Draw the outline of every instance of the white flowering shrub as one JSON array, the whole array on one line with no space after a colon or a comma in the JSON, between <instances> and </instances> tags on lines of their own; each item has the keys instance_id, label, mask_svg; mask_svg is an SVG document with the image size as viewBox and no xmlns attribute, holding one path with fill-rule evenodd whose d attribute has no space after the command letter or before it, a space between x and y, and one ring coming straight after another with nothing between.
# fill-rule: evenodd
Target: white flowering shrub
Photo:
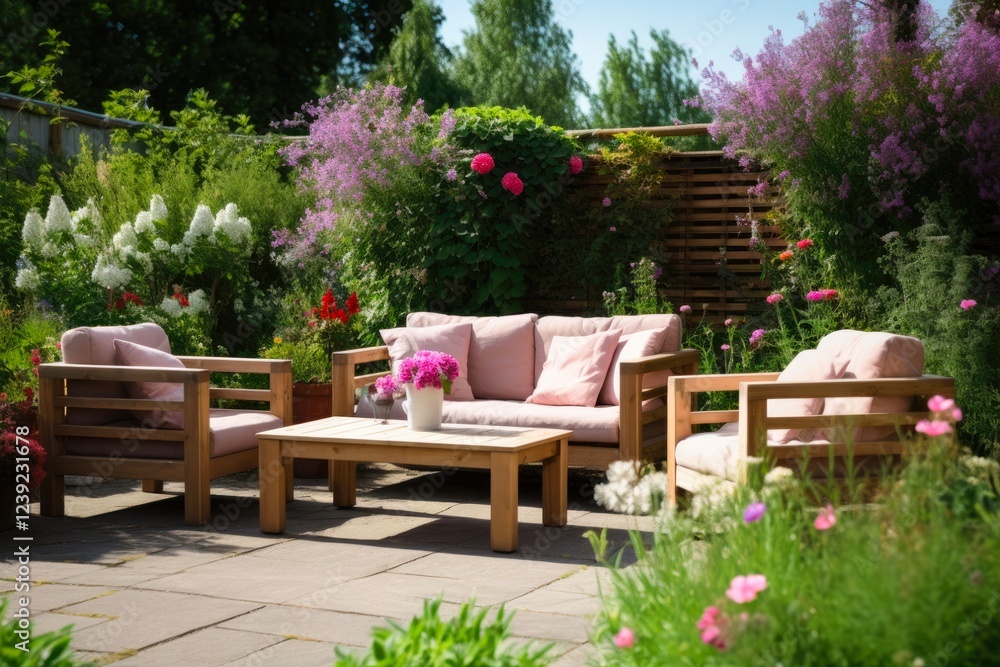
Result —
<instances>
[{"instance_id":1,"label":"white flowering shrub","mask_svg":"<svg viewBox=\"0 0 1000 667\"><path fill-rule=\"evenodd\" d=\"M236 284L249 281L248 263L254 238L250 221L241 215L232 202L214 214L207 206L199 204L182 239L166 238L168 209L161 195L152 196L148 209L138 212L133 221L123 223L110 237L104 230L100 210L92 200L80 209L71 213L61 196L54 195L44 218L34 209L26 215L22 231L23 253L19 260L16 287L63 314L69 326L158 321L167 328L184 328L184 337L200 339L192 351L204 351L214 309L221 297L233 298ZM185 284L204 284L206 289L186 290ZM195 323L171 322L186 317Z\"/></svg>"},{"instance_id":2,"label":"white flowering shrub","mask_svg":"<svg viewBox=\"0 0 1000 667\"><path fill-rule=\"evenodd\" d=\"M649 514L657 511L666 506L668 486L668 478L665 472L651 472L643 474L638 461L615 461L610 464L608 471L608 483L595 485L594 496L597 503L613 511L628 514Z\"/></svg>"}]
</instances>

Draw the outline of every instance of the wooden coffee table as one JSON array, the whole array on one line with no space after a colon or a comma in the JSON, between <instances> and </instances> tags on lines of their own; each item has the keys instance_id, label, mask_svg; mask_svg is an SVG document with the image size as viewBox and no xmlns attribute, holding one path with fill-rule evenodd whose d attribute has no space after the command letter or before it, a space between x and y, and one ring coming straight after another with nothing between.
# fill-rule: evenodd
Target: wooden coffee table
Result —
<instances>
[{"instance_id":1,"label":"wooden coffee table","mask_svg":"<svg viewBox=\"0 0 1000 667\"><path fill-rule=\"evenodd\" d=\"M342 508L356 505L356 462L365 462L482 469L490 470L491 504L491 549L501 552L513 552L518 546L518 466L525 463L542 462L543 523L547 526L564 526L567 521L567 450L572 431L565 430L445 424L437 431L412 431L405 422L392 420L385 424L362 418L334 417L258 433L260 458L260 510L261 532L282 533L286 526L286 485L290 483L287 469L295 458L332 460L333 503Z\"/></svg>"}]
</instances>

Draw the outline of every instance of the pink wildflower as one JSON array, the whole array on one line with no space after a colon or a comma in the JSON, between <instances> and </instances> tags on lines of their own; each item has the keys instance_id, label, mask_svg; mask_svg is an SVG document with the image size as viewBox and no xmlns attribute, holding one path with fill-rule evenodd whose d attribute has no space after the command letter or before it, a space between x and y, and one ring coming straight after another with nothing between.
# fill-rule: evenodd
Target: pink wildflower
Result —
<instances>
[{"instance_id":1,"label":"pink wildflower","mask_svg":"<svg viewBox=\"0 0 1000 667\"><path fill-rule=\"evenodd\" d=\"M767 297L766 296L766 301L769 305L773 305L783 300L783 295L780 293L773 293Z\"/></svg>"},{"instance_id":2,"label":"pink wildflower","mask_svg":"<svg viewBox=\"0 0 1000 667\"><path fill-rule=\"evenodd\" d=\"M824 300L823 292L815 290L807 293L806 298L809 301L816 302Z\"/></svg>"},{"instance_id":3,"label":"pink wildflower","mask_svg":"<svg viewBox=\"0 0 1000 667\"><path fill-rule=\"evenodd\" d=\"M621 628L618 633L614 637L613 642L618 648L625 649L633 647L635 643L635 633L627 626Z\"/></svg>"},{"instance_id":4,"label":"pink wildflower","mask_svg":"<svg viewBox=\"0 0 1000 667\"><path fill-rule=\"evenodd\" d=\"M610 232L616 232L616 228L615 226L611 226L609 229Z\"/></svg>"},{"instance_id":5,"label":"pink wildflower","mask_svg":"<svg viewBox=\"0 0 1000 667\"><path fill-rule=\"evenodd\" d=\"M831 300L836 299L840 296L836 289L825 289L820 291L824 300Z\"/></svg>"},{"instance_id":6,"label":"pink wildflower","mask_svg":"<svg viewBox=\"0 0 1000 667\"><path fill-rule=\"evenodd\" d=\"M834 508L831 504L828 503L825 508L821 510L814 522L814 526L817 530L824 531L833 527L837 521Z\"/></svg>"},{"instance_id":7,"label":"pink wildflower","mask_svg":"<svg viewBox=\"0 0 1000 667\"><path fill-rule=\"evenodd\" d=\"M720 347L721 350L725 352L725 351L729 351L731 348L731 346L727 344L722 344Z\"/></svg>"},{"instance_id":8,"label":"pink wildflower","mask_svg":"<svg viewBox=\"0 0 1000 667\"><path fill-rule=\"evenodd\" d=\"M744 512L744 520L747 524L759 521L764 515L766 511L766 506L764 503L756 502L747 506Z\"/></svg>"},{"instance_id":9,"label":"pink wildflower","mask_svg":"<svg viewBox=\"0 0 1000 667\"><path fill-rule=\"evenodd\" d=\"M813 240L806 238L798 241L796 245L800 250L804 250L814 245Z\"/></svg>"},{"instance_id":10,"label":"pink wildflower","mask_svg":"<svg viewBox=\"0 0 1000 667\"><path fill-rule=\"evenodd\" d=\"M479 153L472 159L471 168L479 174L484 175L490 172L494 168L495 164L494 160L490 154L486 153Z\"/></svg>"},{"instance_id":11,"label":"pink wildflower","mask_svg":"<svg viewBox=\"0 0 1000 667\"><path fill-rule=\"evenodd\" d=\"M767 333L766 329L757 329L752 332L749 338L749 344L753 345L757 344Z\"/></svg>"},{"instance_id":12,"label":"pink wildflower","mask_svg":"<svg viewBox=\"0 0 1000 667\"><path fill-rule=\"evenodd\" d=\"M767 588L767 581L765 575L755 574L743 576L738 576L732 579L729 589L726 592L726 596L738 604L743 604L754 600L757 596L757 594Z\"/></svg>"},{"instance_id":13,"label":"pink wildflower","mask_svg":"<svg viewBox=\"0 0 1000 667\"><path fill-rule=\"evenodd\" d=\"M942 413L950 410L955 407L955 403L954 399L943 397L939 395L935 395L928 400L927 405L930 411L938 413Z\"/></svg>"},{"instance_id":14,"label":"pink wildflower","mask_svg":"<svg viewBox=\"0 0 1000 667\"><path fill-rule=\"evenodd\" d=\"M501 183L502 187L510 192L515 196L520 195L523 191L523 183L519 176L514 172L508 172L503 177Z\"/></svg>"},{"instance_id":15,"label":"pink wildflower","mask_svg":"<svg viewBox=\"0 0 1000 667\"><path fill-rule=\"evenodd\" d=\"M972 299L965 299L960 302L960 306L962 309L967 311L977 306L977 301Z\"/></svg>"},{"instance_id":16,"label":"pink wildflower","mask_svg":"<svg viewBox=\"0 0 1000 667\"><path fill-rule=\"evenodd\" d=\"M734 320L731 318L727 318L724 322L724 326L728 327L733 325Z\"/></svg>"},{"instance_id":17,"label":"pink wildflower","mask_svg":"<svg viewBox=\"0 0 1000 667\"><path fill-rule=\"evenodd\" d=\"M692 309L690 305L681 305L679 311L682 313L691 313Z\"/></svg>"},{"instance_id":18,"label":"pink wildflower","mask_svg":"<svg viewBox=\"0 0 1000 667\"><path fill-rule=\"evenodd\" d=\"M570 157L569 162L569 169L571 174L577 174L581 172L584 167L582 157L575 155Z\"/></svg>"},{"instance_id":19,"label":"pink wildflower","mask_svg":"<svg viewBox=\"0 0 1000 667\"><path fill-rule=\"evenodd\" d=\"M701 639L703 643L711 645L720 650L725 650L726 646L723 636L723 629L727 624L725 617L721 615L720 609L715 606L709 606L705 610L702 616L697 623L697 628L701 633Z\"/></svg>"},{"instance_id":20,"label":"pink wildflower","mask_svg":"<svg viewBox=\"0 0 1000 667\"><path fill-rule=\"evenodd\" d=\"M605 207L610 207L612 203L612 201L609 197L605 197L602 201L602 206Z\"/></svg>"},{"instance_id":21,"label":"pink wildflower","mask_svg":"<svg viewBox=\"0 0 1000 667\"><path fill-rule=\"evenodd\" d=\"M456 169L452 168L446 172L445 176L446 180L451 181L455 181L457 178L457 173Z\"/></svg>"},{"instance_id":22,"label":"pink wildflower","mask_svg":"<svg viewBox=\"0 0 1000 667\"><path fill-rule=\"evenodd\" d=\"M914 426L914 430L929 437L936 437L948 434L952 432L952 428L949 422L941 420L921 420Z\"/></svg>"}]
</instances>

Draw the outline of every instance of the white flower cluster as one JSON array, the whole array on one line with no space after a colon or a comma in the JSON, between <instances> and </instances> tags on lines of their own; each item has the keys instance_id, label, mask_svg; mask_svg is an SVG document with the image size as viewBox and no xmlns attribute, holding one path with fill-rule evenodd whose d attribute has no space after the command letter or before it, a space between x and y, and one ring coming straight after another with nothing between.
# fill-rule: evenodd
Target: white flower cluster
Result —
<instances>
[{"instance_id":1,"label":"white flower cluster","mask_svg":"<svg viewBox=\"0 0 1000 667\"><path fill-rule=\"evenodd\" d=\"M131 280L133 275L130 270L119 265L110 254L105 252L99 255L96 265L92 272L91 277L93 282L107 289L116 289L125 287Z\"/></svg>"},{"instance_id":2,"label":"white flower cluster","mask_svg":"<svg viewBox=\"0 0 1000 667\"><path fill-rule=\"evenodd\" d=\"M983 481L995 484L1000 484L1000 463L995 460L983 457L968 455L962 455L959 460L963 467L978 481Z\"/></svg>"},{"instance_id":3,"label":"white flower cluster","mask_svg":"<svg viewBox=\"0 0 1000 667\"><path fill-rule=\"evenodd\" d=\"M634 461L614 461L608 468L608 483L596 485L594 495L596 501L601 505L613 511L629 514L647 514L666 505L668 488L668 478L665 472L654 472L640 476L639 463Z\"/></svg>"},{"instance_id":4,"label":"white flower cluster","mask_svg":"<svg viewBox=\"0 0 1000 667\"><path fill-rule=\"evenodd\" d=\"M183 315L192 315L209 310L209 300L203 289L199 289L187 294L188 306L183 306L180 301L172 296L164 298L159 307L172 317L179 317Z\"/></svg>"},{"instance_id":5,"label":"white flower cluster","mask_svg":"<svg viewBox=\"0 0 1000 667\"><path fill-rule=\"evenodd\" d=\"M213 243L220 241L223 237L228 238L235 245L248 249L251 238L252 229L250 221L245 217L240 217L236 203L229 203L214 216L208 206L201 204L197 207L195 214L181 242L172 246L172 250L178 257L184 258L201 238Z\"/></svg>"},{"instance_id":6,"label":"white flower cluster","mask_svg":"<svg viewBox=\"0 0 1000 667\"><path fill-rule=\"evenodd\" d=\"M64 254L66 247L71 241L82 246L94 245L93 238L80 230L81 223L88 219L95 226L101 222L100 212L91 198L85 206L71 213L61 196L57 194L51 197L47 213L44 220L36 210L29 211L25 218L22 229L22 241L26 251L45 258L54 258ZM34 290L40 287L41 279L37 269L26 256L22 256L19 263L20 267L15 282L18 288L28 291Z\"/></svg>"}]
</instances>

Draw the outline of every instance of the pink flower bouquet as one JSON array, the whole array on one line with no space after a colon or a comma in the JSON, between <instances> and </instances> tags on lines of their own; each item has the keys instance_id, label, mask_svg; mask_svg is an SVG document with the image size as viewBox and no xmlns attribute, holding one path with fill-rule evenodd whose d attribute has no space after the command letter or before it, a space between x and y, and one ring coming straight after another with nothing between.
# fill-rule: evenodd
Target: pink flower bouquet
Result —
<instances>
[{"instance_id":1,"label":"pink flower bouquet","mask_svg":"<svg viewBox=\"0 0 1000 667\"><path fill-rule=\"evenodd\" d=\"M445 394L450 394L452 382L459 376L459 365L456 359L450 355L436 351L420 350L412 357L401 361L396 374L397 381L402 384L412 383L416 389L429 388L443 388Z\"/></svg>"}]
</instances>

